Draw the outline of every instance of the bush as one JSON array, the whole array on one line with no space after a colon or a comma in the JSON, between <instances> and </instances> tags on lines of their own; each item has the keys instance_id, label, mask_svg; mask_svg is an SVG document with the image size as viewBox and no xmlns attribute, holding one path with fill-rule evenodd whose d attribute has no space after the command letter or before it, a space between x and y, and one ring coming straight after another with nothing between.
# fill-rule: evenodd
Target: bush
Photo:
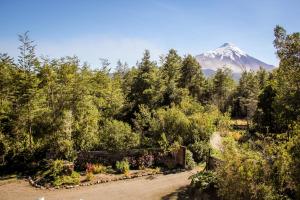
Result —
<instances>
[{"instance_id":1,"label":"bush","mask_svg":"<svg viewBox=\"0 0 300 200\"><path fill-rule=\"evenodd\" d=\"M220 131L222 135L223 136L224 136L229 133L229 132L231 128L231 121L230 114L228 113L224 113L226 114L220 114L220 115L217 120L217 127L218 131Z\"/></svg>"},{"instance_id":2,"label":"bush","mask_svg":"<svg viewBox=\"0 0 300 200\"><path fill-rule=\"evenodd\" d=\"M189 117L190 123L190 127L187 134L189 141L186 143L188 144L193 143L196 141L208 141L210 137L215 130L215 116L210 113L204 112L206 113L196 113Z\"/></svg>"},{"instance_id":3,"label":"bush","mask_svg":"<svg viewBox=\"0 0 300 200\"><path fill-rule=\"evenodd\" d=\"M126 159L129 163L132 168L141 169L148 168L154 165L154 156L151 154L146 153L146 154L141 155L138 157L127 157Z\"/></svg>"},{"instance_id":4,"label":"bush","mask_svg":"<svg viewBox=\"0 0 300 200\"><path fill-rule=\"evenodd\" d=\"M120 121L114 120L110 121L106 121L103 130L100 141L101 143L101 147L106 150L114 152L128 150L138 146L139 144L139 135L133 132L129 124Z\"/></svg>"},{"instance_id":5,"label":"bush","mask_svg":"<svg viewBox=\"0 0 300 200\"><path fill-rule=\"evenodd\" d=\"M94 174L105 173L106 171L106 167L100 164L94 164L93 174L94 172Z\"/></svg>"},{"instance_id":6,"label":"bush","mask_svg":"<svg viewBox=\"0 0 300 200\"><path fill-rule=\"evenodd\" d=\"M95 164L87 163L86 166L86 172L88 173L90 172L94 174L105 173L106 171L106 167L100 164Z\"/></svg>"},{"instance_id":7,"label":"bush","mask_svg":"<svg viewBox=\"0 0 300 200\"><path fill-rule=\"evenodd\" d=\"M186 168L189 169L193 169L196 165L195 161L194 161L192 152L187 149L186 152Z\"/></svg>"},{"instance_id":8,"label":"bush","mask_svg":"<svg viewBox=\"0 0 300 200\"><path fill-rule=\"evenodd\" d=\"M211 188L215 187L216 181L217 180L215 175L214 172L210 171L202 171L195 174L188 178L191 179L192 179L191 184L191 186L195 188L200 189L202 192Z\"/></svg>"},{"instance_id":9,"label":"bush","mask_svg":"<svg viewBox=\"0 0 300 200\"><path fill-rule=\"evenodd\" d=\"M56 161L51 160L48 164L46 168L47 168L41 175L38 182L40 184L46 184L48 183L53 185L56 186L67 184L78 184L80 181L80 175L76 172L73 171L73 165L69 162L68 162L61 160L54 160Z\"/></svg>"},{"instance_id":10,"label":"bush","mask_svg":"<svg viewBox=\"0 0 300 200\"><path fill-rule=\"evenodd\" d=\"M181 111L177 108L175 107L171 107L173 108L169 108L165 109L161 108L157 110L154 122L151 123L151 131L153 131L156 136L158 136L162 135L163 143L164 145L159 144L165 148L166 148L167 144L171 144L175 142L176 141L185 141L185 140L189 135L189 127L190 123L188 117Z\"/></svg>"},{"instance_id":11,"label":"bush","mask_svg":"<svg viewBox=\"0 0 300 200\"><path fill-rule=\"evenodd\" d=\"M274 161L270 160L275 157L268 155L266 150L264 155L260 152L244 147L238 146L236 142L232 138L225 141L225 149L222 158L224 164L217 166L216 170L218 194L222 199L259 199L285 199L278 196L280 191L276 187L280 184L284 184L279 188L289 187L288 179L282 179L281 174L278 174L280 167L274 167L275 171L272 172L272 164ZM275 184L274 184L273 180L281 180ZM284 166L283 169L289 169L288 166ZM273 177L275 173L277 177Z\"/></svg>"},{"instance_id":12,"label":"bush","mask_svg":"<svg viewBox=\"0 0 300 200\"><path fill-rule=\"evenodd\" d=\"M210 147L208 143L209 142L203 141L198 141L200 142L195 142L195 143L189 146L189 148L193 154L193 157L196 162L201 162L206 160L209 153Z\"/></svg>"},{"instance_id":13,"label":"bush","mask_svg":"<svg viewBox=\"0 0 300 200\"><path fill-rule=\"evenodd\" d=\"M122 160L124 161L117 161L116 164L116 168L118 173L128 174L127 173L129 172L130 166L128 161L126 160Z\"/></svg>"},{"instance_id":14,"label":"bush","mask_svg":"<svg viewBox=\"0 0 300 200\"><path fill-rule=\"evenodd\" d=\"M94 176L95 175L91 172L88 172L86 175L86 179L84 180L89 181L93 180Z\"/></svg>"},{"instance_id":15,"label":"bush","mask_svg":"<svg viewBox=\"0 0 300 200\"><path fill-rule=\"evenodd\" d=\"M53 181L53 185L55 186L66 185L76 185L80 183L80 174L74 171L73 171L70 176L65 175L61 176L59 176Z\"/></svg>"}]
</instances>

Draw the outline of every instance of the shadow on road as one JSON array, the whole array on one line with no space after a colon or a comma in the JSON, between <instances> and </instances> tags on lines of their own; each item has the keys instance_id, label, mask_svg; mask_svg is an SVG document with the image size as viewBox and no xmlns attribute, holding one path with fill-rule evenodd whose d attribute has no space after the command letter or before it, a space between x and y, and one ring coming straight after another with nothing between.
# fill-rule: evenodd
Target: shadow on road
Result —
<instances>
[{"instance_id":1,"label":"shadow on road","mask_svg":"<svg viewBox=\"0 0 300 200\"><path fill-rule=\"evenodd\" d=\"M188 200L190 199L188 191L189 187L187 186L183 187L181 187L176 190L176 191L166 195L161 198L161 200L171 200L175 199L180 200Z\"/></svg>"},{"instance_id":2,"label":"shadow on road","mask_svg":"<svg viewBox=\"0 0 300 200\"><path fill-rule=\"evenodd\" d=\"M148 176L147 175L146 180L152 180L157 179L157 177L152 175Z\"/></svg>"}]
</instances>

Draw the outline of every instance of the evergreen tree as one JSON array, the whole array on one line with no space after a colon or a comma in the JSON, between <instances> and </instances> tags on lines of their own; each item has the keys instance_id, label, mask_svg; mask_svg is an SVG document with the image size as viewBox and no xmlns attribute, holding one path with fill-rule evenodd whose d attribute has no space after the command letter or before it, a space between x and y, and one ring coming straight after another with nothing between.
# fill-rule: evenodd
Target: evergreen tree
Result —
<instances>
[{"instance_id":1,"label":"evergreen tree","mask_svg":"<svg viewBox=\"0 0 300 200\"><path fill-rule=\"evenodd\" d=\"M278 130L277 123L275 123L276 117L276 113L274 107L274 103L276 95L276 91L274 89L272 85L268 85L259 96L257 107L257 110L254 117L254 120L258 126L257 128L262 132L266 133L277 132Z\"/></svg>"},{"instance_id":2,"label":"evergreen tree","mask_svg":"<svg viewBox=\"0 0 300 200\"><path fill-rule=\"evenodd\" d=\"M15 83L13 109L14 108L13 114L16 119L13 124L14 128L14 133L17 139L17 144L21 144L21 148L16 148L23 150L27 149L32 150L33 144L33 132L32 128L34 119L38 111L39 107L40 94L37 87L39 83L35 72L38 66L37 59L35 55L35 47L32 42L29 38L27 31L24 35L19 35L19 40L21 43L20 48L19 46L20 54L17 66L18 70L14 77L16 82Z\"/></svg>"},{"instance_id":3,"label":"evergreen tree","mask_svg":"<svg viewBox=\"0 0 300 200\"><path fill-rule=\"evenodd\" d=\"M181 58L174 49L170 49L168 54L165 58L163 62L163 65L161 69L161 73L163 84L163 94L162 105L170 105L173 103L179 103L181 98L181 96L180 98L181 92L178 87L179 81L181 77L180 71L182 63L182 59Z\"/></svg>"},{"instance_id":4,"label":"evergreen tree","mask_svg":"<svg viewBox=\"0 0 300 200\"><path fill-rule=\"evenodd\" d=\"M275 85L277 93L276 102L276 106L279 112L277 116L280 123L284 125L287 130L289 126L294 126L293 124L299 119L300 115L300 64L300 32L290 34L286 34L286 32L281 26L276 26L274 32L275 36L274 45L277 50L277 54L280 60L278 71L275 75Z\"/></svg>"},{"instance_id":5,"label":"evergreen tree","mask_svg":"<svg viewBox=\"0 0 300 200\"><path fill-rule=\"evenodd\" d=\"M259 80L257 79L256 74L252 71L248 72L246 71L244 72L243 72L238 84L237 89L234 96L235 96L233 110L233 115L236 117L247 118L248 120L252 118L256 109L258 98L258 97L260 90Z\"/></svg>"},{"instance_id":6,"label":"evergreen tree","mask_svg":"<svg viewBox=\"0 0 300 200\"><path fill-rule=\"evenodd\" d=\"M234 81L232 78L232 71L228 68L221 68L223 69L218 69L216 73L213 78L212 83L213 100L214 104L218 106L219 109L223 112L225 112L228 108L230 104L229 100L233 92L234 86Z\"/></svg>"},{"instance_id":7,"label":"evergreen tree","mask_svg":"<svg viewBox=\"0 0 300 200\"><path fill-rule=\"evenodd\" d=\"M183 88L187 88L189 91L190 95L194 97L203 103L204 101L203 97L205 88L205 78L202 72L201 67L197 60L193 57L193 56L189 55L183 59L181 70L181 76L179 82L179 86Z\"/></svg>"},{"instance_id":8,"label":"evergreen tree","mask_svg":"<svg viewBox=\"0 0 300 200\"><path fill-rule=\"evenodd\" d=\"M257 72L256 71L256 76L258 80L260 90L263 90L267 85L269 77L269 76L268 72L263 68L261 66Z\"/></svg>"},{"instance_id":9,"label":"evergreen tree","mask_svg":"<svg viewBox=\"0 0 300 200\"><path fill-rule=\"evenodd\" d=\"M150 60L150 52L147 50L145 50L144 55L141 62L138 66L137 73L136 77L134 77L133 82L131 86L131 90L128 96L129 97L129 101L132 102L133 106L133 110L136 111L138 107L138 105L143 104L147 105L151 107L154 107L156 103L157 93L158 88L157 87L157 83L158 79L157 74L157 70L156 63Z\"/></svg>"}]
</instances>

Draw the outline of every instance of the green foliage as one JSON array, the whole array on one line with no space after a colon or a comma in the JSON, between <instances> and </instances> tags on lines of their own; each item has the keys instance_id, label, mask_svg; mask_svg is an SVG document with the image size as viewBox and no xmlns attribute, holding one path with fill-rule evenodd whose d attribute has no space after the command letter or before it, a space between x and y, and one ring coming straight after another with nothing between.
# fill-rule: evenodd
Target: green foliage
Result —
<instances>
[{"instance_id":1,"label":"green foliage","mask_svg":"<svg viewBox=\"0 0 300 200\"><path fill-rule=\"evenodd\" d=\"M259 131L267 133L274 132L278 131L279 129L277 123L274 123L276 118L276 113L274 109L274 104L276 95L276 91L274 89L272 85L267 85L264 89L260 95L259 94L259 99L256 112L254 117L254 121L256 124Z\"/></svg>"},{"instance_id":2,"label":"green foliage","mask_svg":"<svg viewBox=\"0 0 300 200\"><path fill-rule=\"evenodd\" d=\"M66 176L65 175L63 176L57 177L53 182L54 187L55 186L66 185L78 185L80 182L80 174L74 171L70 174L72 175Z\"/></svg>"},{"instance_id":3,"label":"green foliage","mask_svg":"<svg viewBox=\"0 0 300 200\"><path fill-rule=\"evenodd\" d=\"M93 172L94 174L105 173L106 171L106 167L104 165L98 164L94 164Z\"/></svg>"},{"instance_id":4,"label":"green foliage","mask_svg":"<svg viewBox=\"0 0 300 200\"><path fill-rule=\"evenodd\" d=\"M99 143L99 139L97 135L99 129L98 125L99 119L99 112L95 105L93 103L91 95L90 97L86 96L81 101L80 100L76 106L76 111L75 116L76 120L74 126L75 126L74 137L76 142L75 145L75 149L82 150L90 150Z\"/></svg>"},{"instance_id":5,"label":"green foliage","mask_svg":"<svg viewBox=\"0 0 300 200\"><path fill-rule=\"evenodd\" d=\"M233 139L229 139L224 142L225 146L224 152L222 158L223 161L221 165L217 167L216 173L217 181L218 192L219 196L225 199L279 199L283 197L281 192L279 188L283 189L283 187L276 188L279 186L272 179L277 176L274 176L274 169L269 159L272 158L270 154L263 152L254 151L246 147L240 147L235 143Z\"/></svg>"},{"instance_id":6,"label":"green foliage","mask_svg":"<svg viewBox=\"0 0 300 200\"><path fill-rule=\"evenodd\" d=\"M259 80L255 73L253 71L247 72L249 71L244 71L246 72L243 72L238 85L236 91L234 95L233 109L233 113L232 113L234 117L244 118L251 119L253 116L255 112L257 105L258 97L260 90L260 85L259 81L263 82L265 80Z\"/></svg>"},{"instance_id":7,"label":"green foliage","mask_svg":"<svg viewBox=\"0 0 300 200\"><path fill-rule=\"evenodd\" d=\"M52 142L49 148L50 153L52 154L54 158L63 159L69 160L72 161L75 159L75 152L73 148L73 145L72 134L74 126L73 125L73 115L71 111L65 111L62 115L58 120L57 124L59 126L52 139Z\"/></svg>"},{"instance_id":8,"label":"green foliage","mask_svg":"<svg viewBox=\"0 0 300 200\"><path fill-rule=\"evenodd\" d=\"M193 169L196 165L196 164L193 158L193 153L187 149L186 150L186 156L185 154L186 158L186 168L189 169Z\"/></svg>"},{"instance_id":9,"label":"green foliage","mask_svg":"<svg viewBox=\"0 0 300 200\"><path fill-rule=\"evenodd\" d=\"M217 127L218 131L219 131L223 134L228 134L228 133L231 128L231 120L230 115L227 111L226 113L222 114L221 113L217 119Z\"/></svg>"},{"instance_id":10,"label":"green foliage","mask_svg":"<svg viewBox=\"0 0 300 200\"><path fill-rule=\"evenodd\" d=\"M296 132L294 137L291 140L290 144L287 145L291 148L289 148L289 153L291 156L291 168L292 173L291 177L294 183L296 195L297 198L300 198L300 170L299 172L300 166L300 130L299 126L298 126L295 132Z\"/></svg>"},{"instance_id":11,"label":"green foliage","mask_svg":"<svg viewBox=\"0 0 300 200\"><path fill-rule=\"evenodd\" d=\"M179 80L181 76L180 70L181 68L182 61L181 57L177 54L176 50L172 49L171 49L165 58L164 57L163 64L161 70L161 76L163 80L162 90L163 96L162 101L162 105L164 105L168 106L172 104L178 104L181 100L184 93L183 90L182 90L178 88Z\"/></svg>"},{"instance_id":12,"label":"green foliage","mask_svg":"<svg viewBox=\"0 0 300 200\"><path fill-rule=\"evenodd\" d=\"M122 160L124 161L117 161L116 164L116 168L118 173L128 174L129 170L130 170L130 166L128 161L126 160Z\"/></svg>"},{"instance_id":13,"label":"green foliage","mask_svg":"<svg viewBox=\"0 0 300 200\"><path fill-rule=\"evenodd\" d=\"M187 141L190 141L185 143L186 145L199 141L208 141L211 134L215 131L216 127L215 128L216 117L214 113L208 112L203 112L201 113L199 112L194 114L189 117L190 123L189 131L187 137Z\"/></svg>"},{"instance_id":14,"label":"green foliage","mask_svg":"<svg viewBox=\"0 0 300 200\"><path fill-rule=\"evenodd\" d=\"M280 26L276 26L274 30L275 39L274 41L274 45L277 51L277 54L280 60L279 67L275 74L275 78L274 85L276 89L276 95L274 105L276 109L277 117L276 123L282 127L280 131L282 132L286 130L296 121L297 121L300 115L300 109L299 105L300 99L300 90L299 86L300 78L300 70L299 66L300 60L299 56L300 48L300 33L298 32L290 34L287 34L285 30Z\"/></svg>"},{"instance_id":15,"label":"green foliage","mask_svg":"<svg viewBox=\"0 0 300 200\"><path fill-rule=\"evenodd\" d=\"M69 163L62 160L53 160L55 161L50 161L47 167L47 170L43 172L40 178L38 179L41 184L45 183L49 183L55 186L79 184L80 180L80 176L77 172L73 171L70 168L68 164L70 164Z\"/></svg>"},{"instance_id":16,"label":"green foliage","mask_svg":"<svg viewBox=\"0 0 300 200\"><path fill-rule=\"evenodd\" d=\"M181 76L179 82L179 86L183 88L187 88L188 89L191 96L194 97L201 102L202 102L204 94L205 88L205 78L201 69L201 67L198 62L193 56L189 55L183 59L182 63L181 72Z\"/></svg>"},{"instance_id":17,"label":"green foliage","mask_svg":"<svg viewBox=\"0 0 300 200\"><path fill-rule=\"evenodd\" d=\"M199 141L197 142L196 142L188 146L192 153L193 153L193 157L196 162L199 162L206 161L208 154L209 156L210 147L208 143L209 142L203 141Z\"/></svg>"},{"instance_id":18,"label":"green foliage","mask_svg":"<svg viewBox=\"0 0 300 200\"><path fill-rule=\"evenodd\" d=\"M234 81L232 78L232 71L228 68L221 68L223 69L218 69L213 78L212 81L213 86L212 87L213 97L213 101L215 105L219 108L219 110L223 112L227 111L230 104L229 100L232 94L233 94L234 86L235 86Z\"/></svg>"},{"instance_id":19,"label":"green foliage","mask_svg":"<svg viewBox=\"0 0 300 200\"><path fill-rule=\"evenodd\" d=\"M133 132L129 124L127 124L121 121L115 120L107 120L104 125L100 134L100 143L102 148L109 151L122 151L131 149L138 146L139 144L139 136L138 134Z\"/></svg>"},{"instance_id":20,"label":"green foliage","mask_svg":"<svg viewBox=\"0 0 300 200\"><path fill-rule=\"evenodd\" d=\"M164 132L166 136L166 137L170 144L175 142L176 141L180 142L181 141L185 139L188 135L187 135L189 131L189 121L186 115L178 109L174 107L173 107L169 109L159 109L156 114L157 114L157 119L153 127L153 130L158 133L160 133Z\"/></svg>"},{"instance_id":21,"label":"green foliage","mask_svg":"<svg viewBox=\"0 0 300 200\"><path fill-rule=\"evenodd\" d=\"M215 187L216 183L217 183L217 179L215 173L212 171L201 171L195 174L188 178L191 179L191 186L198 189L202 192L210 189L211 188Z\"/></svg>"},{"instance_id":22,"label":"green foliage","mask_svg":"<svg viewBox=\"0 0 300 200\"><path fill-rule=\"evenodd\" d=\"M137 110L138 106L142 104L144 104L153 107L156 103L159 93L158 94L159 89L159 85L157 72L156 67L156 63L152 61L150 61L150 51L146 50L143 57L142 62L138 64L137 74L134 78L131 86L131 90L128 96L130 101L132 102L134 111Z\"/></svg>"},{"instance_id":23,"label":"green foliage","mask_svg":"<svg viewBox=\"0 0 300 200\"><path fill-rule=\"evenodd\" d=\"M249 123L254 119L255 127L237 144L231 137L223 139L226 149L217 152L218 157L225 161L222 166L217 168L216 173L204 172L195 177L195 185L199 183L198 187L204 190L211 185L217 184L219 195L225 199L281 199L285 198L298 199L300 195L299 120L300 112L299 67L300 33L289 34L281 27L277 26L274 31L275 37L274 44L280 61L279 68L269 73L262 69L257 72L244 72L237 86L233 81L231 72L228 68L219 69L212 78L205 78L196 59L190 55L182 57L172 48L166 56L161 57L161 66L150 59L150 51L145 51L143 58L135 67L128 69L125 63L118 62L116 72L112 75L108 61L104 59L100 70L82 63L76 56L53 59L37 58L34 44L27 33L19 37L20 43L20 55L17 63L6 54L0 54L0 156L4 156L4 165L9 168L17 164L18 172L37 164L48 155L56 159L74 160L78 151L98 150L119 151L126 151L133 148L160 147L167 152L172 151L182 145L188 146L193 155L187 151L189 166L193 165L192 158L199 162L205 160L209 150L209 138L216 128L222 132L228 132L230 121L229 113L232 107L231 116L246 118ZM77 184L80 178L76 172L66 173L63 162L58 160L50 163L40 181L49 182L54 185ZM127 174L129 167L124 160L116 165ZM94 173L106 171L104 166L94 165ZM172 169L176 165L170 160L168 166ZM262 135L254 131L266 133Z\"/></svg>"}]
</instances>

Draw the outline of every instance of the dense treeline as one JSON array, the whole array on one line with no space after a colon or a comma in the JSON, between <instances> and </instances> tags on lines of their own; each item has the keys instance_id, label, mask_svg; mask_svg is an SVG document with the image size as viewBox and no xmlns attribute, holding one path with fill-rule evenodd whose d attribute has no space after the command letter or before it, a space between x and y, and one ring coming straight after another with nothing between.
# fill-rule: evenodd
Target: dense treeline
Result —
<instances>
[{"instance_id":1,"label":"dense treeline","mask_svg":"<svg viewBox=\"0 0 300 200\"><path fill-rule=\"evenodd\" d=\"M228 110L230 106L229 98L233 92L235 84L228 69L220 69L212 79L205 78L197 61L190 55L182 57L172 48L159 64L151 60L149 51L145 51L142 59L135 67L129 68L126 63L118 62L115 70L111 71L111 67L107 60L102 60L102 67L91 67L86 64L81 64L77 57L68 57L57 59L40 58L36 56L34 42L30 40L28 33L19 36L20 46L20 55L16 61L6 54L0 54L0 82L1 86L0 99L0 138L2 165L14 170L22 171L27 168L34 169L32 165L45 158L47 153L58 159L74 160L77 151L86 150L97 150L120 151L136 148L159 147L167 149L179 144L188 146L195 153L194 158L200 162L206 155L209 148L207 142L210 135L223 117L218 108L224 112Z\"/></svg>"},{"instance_id":2,"label":"dense treeline","mask_svg":"<svg viewBox=\"0 0 300 200\"><path fill-rule=\"evenodd\" d=\"M223 154L224 165L216 171L220 196L225 199L274 199L299 197L300 163L299 135L300 99L300 33L286 34L284 29L278 26L275 30L275 39L274 44L280 61L279 68L269 72L261 68L258 72L244 71L238 82L233 80L231 71L227 68L219 69L213 76L208 78L203 75L201 67L192 55L181 57L173 48L158 62L151 60L149 51L145 51L141 61L131 68L125 63L119 62L115 68L106 60L102 60L102 67L83 65L77 57L66 57L58 59L38 58L35 53L35 46L26 33L19 36L20 46L20 55L16 61L5 53L0 55L0 151L2 168L11 171L22 171L35 168L49 153L57 159L74 160L77 151L92 150L122 151L134 148L160 147L167 150L177 145L185 145L193 154L195 161L200 162L204 160L210 149L208 143L210 136L216 129L223 130L228 129L230 117L247 119L248 129L242 141L236 142L227 139Z\"/></svg>"}]
</instances>

